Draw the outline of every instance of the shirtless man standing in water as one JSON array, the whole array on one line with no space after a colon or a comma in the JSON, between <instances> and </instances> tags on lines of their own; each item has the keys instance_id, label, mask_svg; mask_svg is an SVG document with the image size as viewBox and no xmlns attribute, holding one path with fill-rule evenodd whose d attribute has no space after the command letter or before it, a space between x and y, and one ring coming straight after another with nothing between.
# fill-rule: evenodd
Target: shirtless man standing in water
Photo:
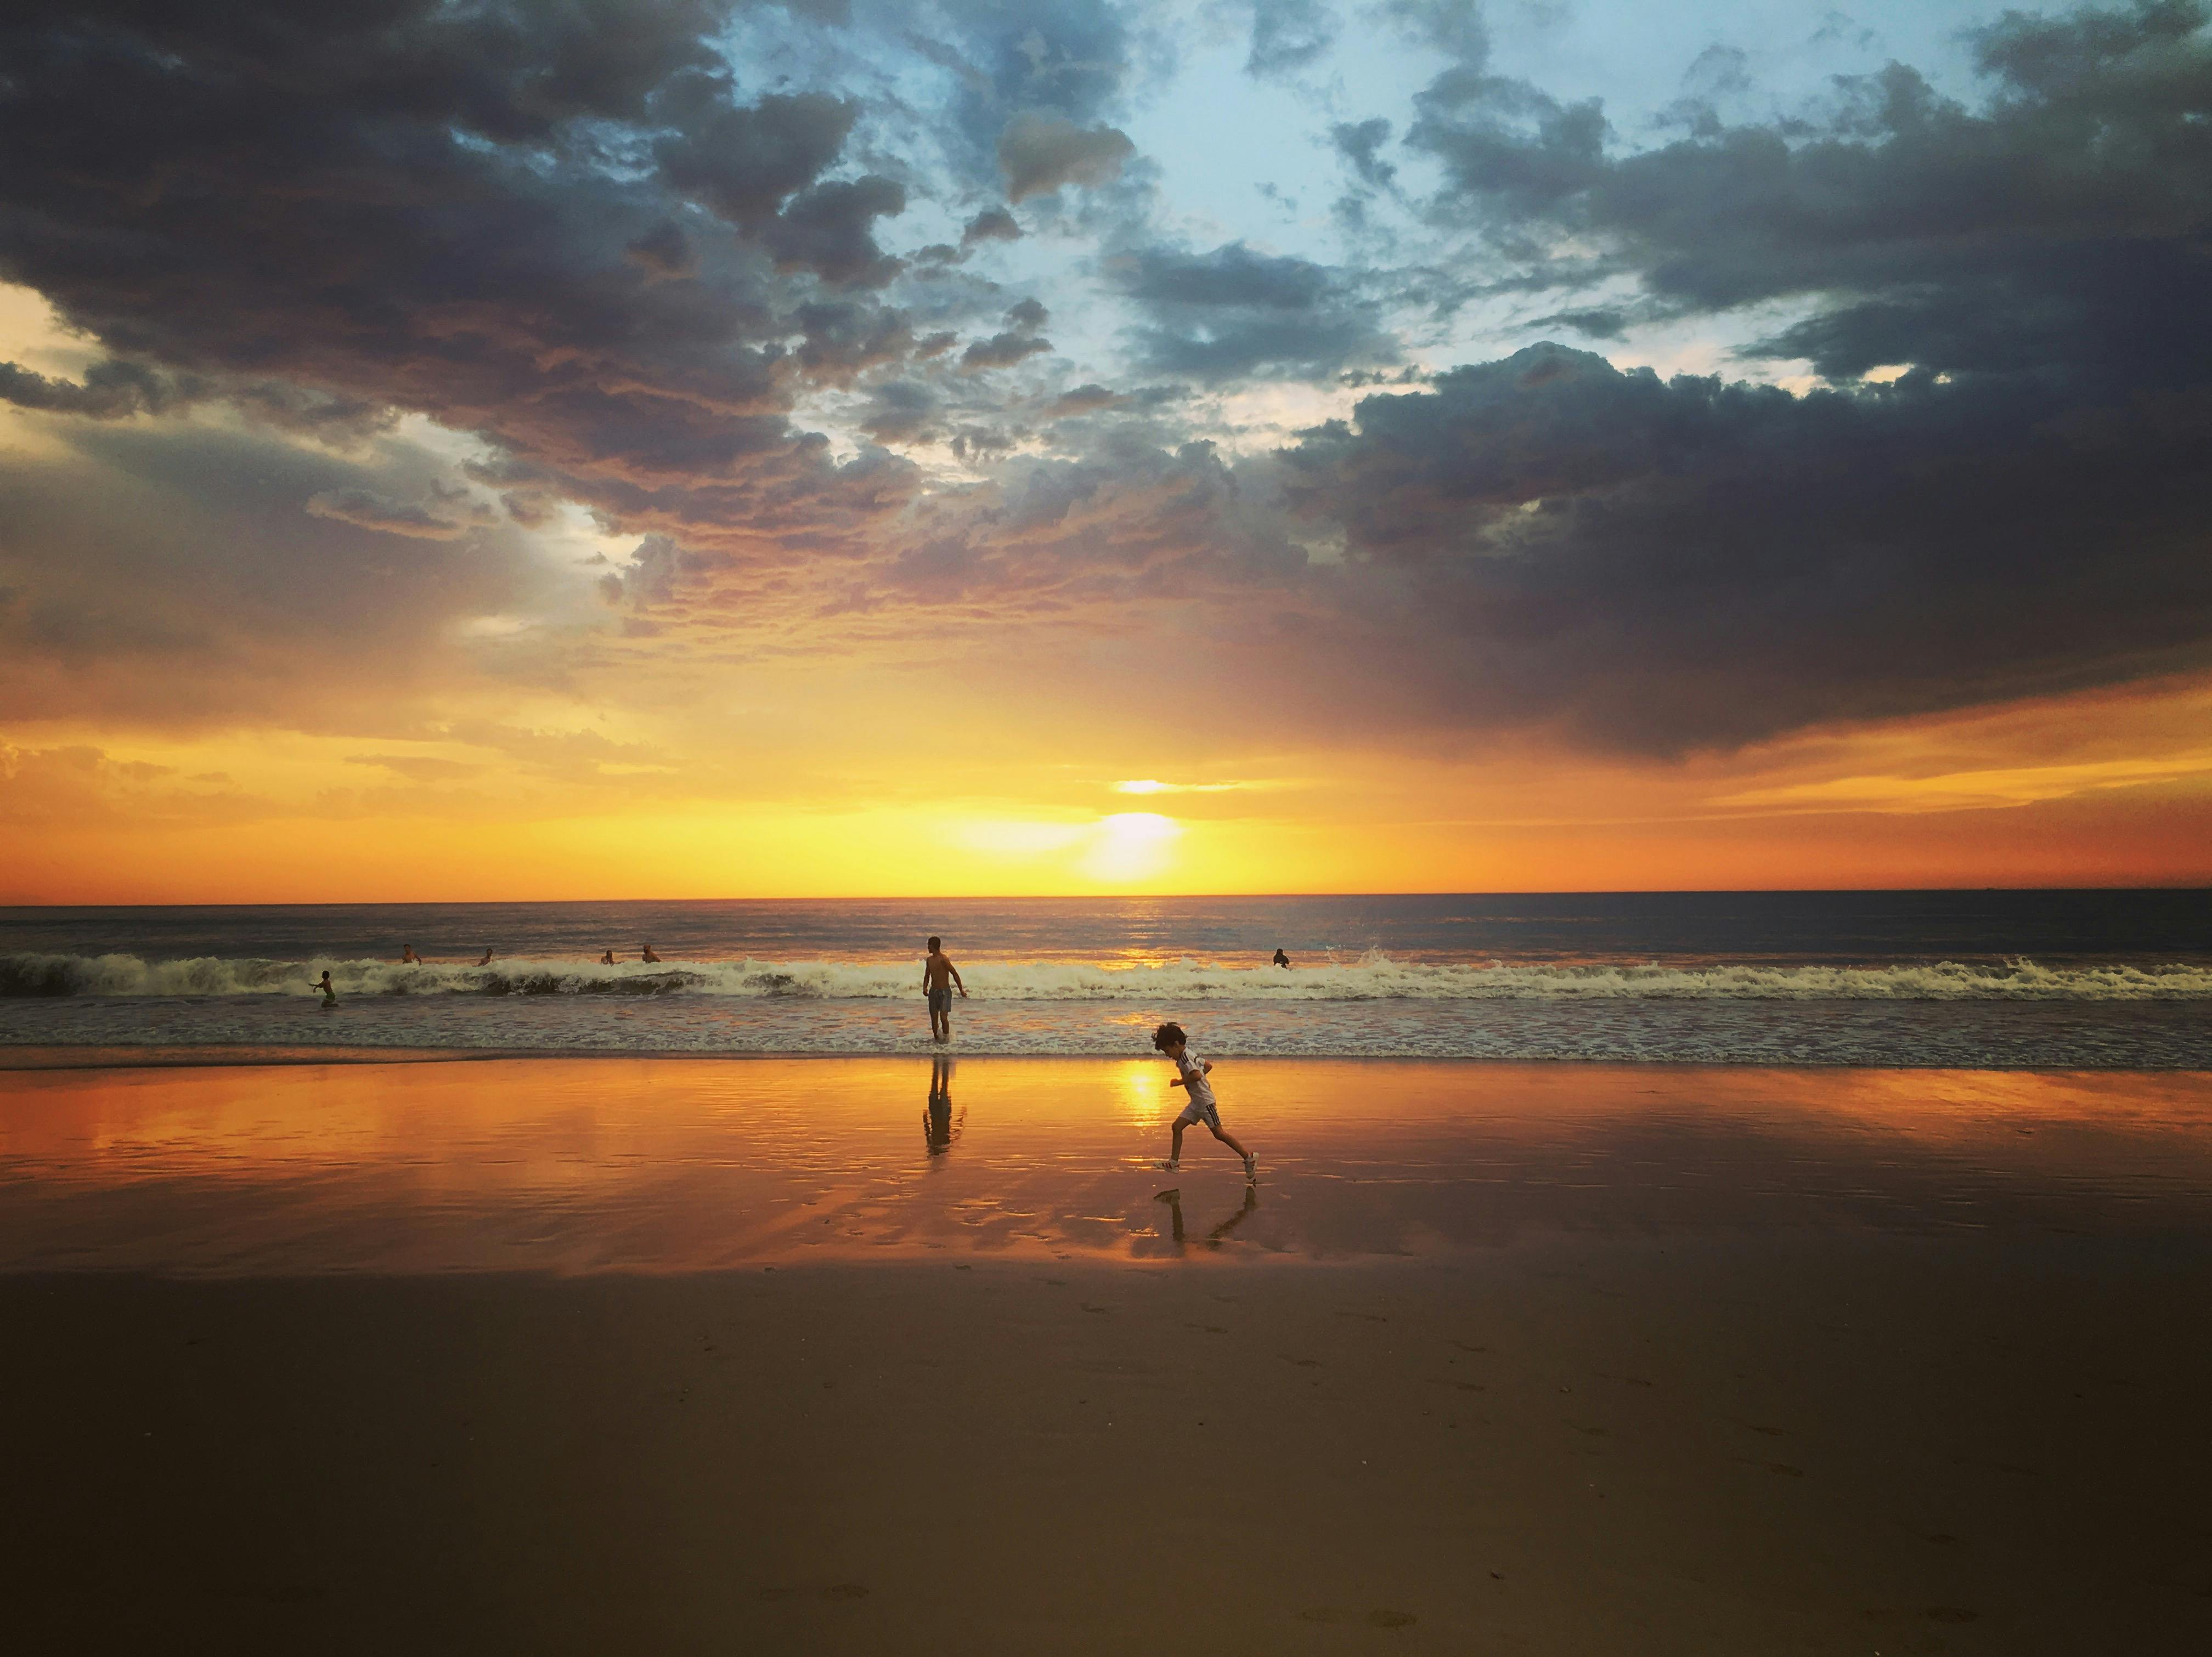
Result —
<instances>
[{"instance_id":1,"label":"shirtless man standing in water","mask_svg":"<svg viewBox=\"0 0 2212 1657\"><path fill-rule=\"evenodd\" d=\"M942 951L940 937L932 936L927 939L928 954L924 964L923 986L927 994L933 1041L949 1042L950 1027L949 1018L952 986L957 986L962 998L968 998L964 985L957 968Z\"/></svg>"}]
</instances>

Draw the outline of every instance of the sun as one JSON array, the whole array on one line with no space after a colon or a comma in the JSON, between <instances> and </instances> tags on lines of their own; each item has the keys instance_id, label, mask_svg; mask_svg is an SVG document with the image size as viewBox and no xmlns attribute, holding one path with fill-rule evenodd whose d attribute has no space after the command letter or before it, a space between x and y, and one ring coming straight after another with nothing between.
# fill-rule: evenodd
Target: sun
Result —
<instances>
[{"instance_id":1,"label":"sun","mask_svg":"<svg viewBox=\"0 0 2212 1657\"><path fill-rule=\"evenodd\" d=\"M1115 883L1148 879L1164 871L1172 863L1174 841L1182 834L1182 825L1172 818L1157 813L1133 812L1110 815L1102 819L1096 830L1094 842L1084 862L1085 871L1095 879Z\"/></svg>"}]
</instances>

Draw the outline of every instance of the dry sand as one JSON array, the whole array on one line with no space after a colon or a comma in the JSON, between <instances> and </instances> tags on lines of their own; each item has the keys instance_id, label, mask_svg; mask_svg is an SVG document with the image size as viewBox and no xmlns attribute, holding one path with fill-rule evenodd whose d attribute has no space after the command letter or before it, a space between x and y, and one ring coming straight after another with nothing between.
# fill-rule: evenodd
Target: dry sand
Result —
<instances>
[{"instance_id":1,"label":"dry sand","mask_svg":"<svg viewBox=\"0 0 2212 1657\"><path fill-rule=\"evenodd\" d=\"M1187 1247L1152 1258L957 1248L703 1271L180 1279L138 1271L0 1274L0 1395L12 1442L0 1504L0 1575L12 1651L43 1652L712 1652L2191 1653L2212 1648L2212 1250L2196 1173L2166 1207L2054 1164L2038 1188L2088 1187L2070 1206L1984 1201L1970 1226L1743 1223L1744 1160L1713 1181L1711 1227L1678 1205L1639 1229L1579 1229L1550 1208L1510 1236L1403 1258L1322 1259L1249 1246L1261 1217L1295 1208L1299 1177L1212 1249L1205 1239L1241 1211L1222 1169L1186 1172ZM1922 1169L1874 1160L1821 1173L1952 1202ZM1702 1176L1649 1137L1628 1143L1670 1191ZM964 1144L989 1168L989 1078L978 1079ZM1819 1161L1835 1143L1815 1135L1777 1154ZM1623 1070L1583 1084L1627 1091L1653 1074ZM145 1196L118 1181L85 1197L121 1206ZM1551 1178L1589 1165L1586 1134Z\"/></svg>"}]
</instances>

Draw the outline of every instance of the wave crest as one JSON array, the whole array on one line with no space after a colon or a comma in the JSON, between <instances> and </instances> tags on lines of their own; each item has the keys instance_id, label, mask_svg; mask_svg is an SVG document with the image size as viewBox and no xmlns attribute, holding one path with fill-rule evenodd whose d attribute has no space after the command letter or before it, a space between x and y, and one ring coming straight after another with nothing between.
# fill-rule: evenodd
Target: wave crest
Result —
<instances>
[{"instance_id":1,"label":"wave crest","mask_svg":"<svg viewBox=\"0 0 2212 1657\"><path fill-rule=\"evenodd\" d=\"M2122 1001L2212 999L2212 968L2174 963L2045 968L2029 961L1866 966L1472 965L1399 962L1376 952L1354 962L1285 971L1182 963L1123 967L1044 962L983 964L964 970L973 996L997 1001L1123 1001L1166 1005L1213 1001L1285 1004L1396 999L1454 1001L1549 999L1984 1000ZM919 964L740 961L603 966L566 961L514 960L482 967L362 960L294 962L210 957L149 962L128 953L99 956L0 954L0 997L179 997L308 993L325 967L342 995L712 996L899 1001L919 996Z\"/></svg>"}]
</instances>

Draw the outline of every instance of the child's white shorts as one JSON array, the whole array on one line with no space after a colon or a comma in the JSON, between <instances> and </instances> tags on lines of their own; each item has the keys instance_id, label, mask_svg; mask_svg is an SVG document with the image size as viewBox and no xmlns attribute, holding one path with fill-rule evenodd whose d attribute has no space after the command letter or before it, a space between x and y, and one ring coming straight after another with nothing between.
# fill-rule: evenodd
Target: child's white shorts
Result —
<instances>
[{"instance_id":1,"label":"child's white shorts","mask_svg":"<svg viewBox=\"0 0 2212 1657\"><path fill-rule=\"evenodd\" d=\"M1176 1126L1185 1127L1202 1122L1215 1132L1220 1132L1220 1122L1215 1102L1193 1097L1176 1119Z\"/></svg>"}]
</instances>

